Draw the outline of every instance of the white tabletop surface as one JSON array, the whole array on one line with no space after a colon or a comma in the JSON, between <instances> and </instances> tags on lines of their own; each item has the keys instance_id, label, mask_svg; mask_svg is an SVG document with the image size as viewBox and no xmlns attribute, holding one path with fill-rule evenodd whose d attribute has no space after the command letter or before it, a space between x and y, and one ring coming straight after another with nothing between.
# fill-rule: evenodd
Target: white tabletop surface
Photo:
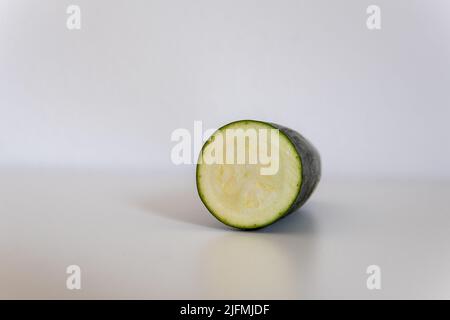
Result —
<instances>
[{"instance_id":1,"label":"white tabletop surface","mask_svg":"<svg viewBox=\"0 0 450 320\"><path fill-rule=\"evenodd\" d=\"M3 170L0 174L0 298L125 299L133 298L156 299L162 298L187 299L296 298L361 298L365 299L394 298L450 298L450 181L372 179L368 180L336 180L324 178L310 201L299 211L265 229L251 232L236 231L221 224L206 211L196 194L194 172L179 169L169 173L139 173L50 170ZM67 290L66 285L66 267L74 263L82 269L81 290ZM377 264L381 269L381 290L368 290L366 286L366 267Z\"/></svg>"}]
</instances>

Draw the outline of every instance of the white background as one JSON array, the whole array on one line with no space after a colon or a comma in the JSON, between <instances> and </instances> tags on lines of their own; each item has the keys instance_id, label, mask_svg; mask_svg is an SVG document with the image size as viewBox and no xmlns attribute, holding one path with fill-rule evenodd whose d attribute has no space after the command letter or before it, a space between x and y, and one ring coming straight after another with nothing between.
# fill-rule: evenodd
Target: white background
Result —
<instances>
[{"instance_id":1,"label":"white background","mask_svg":"<svg viewBox=\"0 0 450 320\"><path fill-rule=\"evenodd\" d=\"M303 298L450 298L450 149L450 1L392 1L208 0L113 1L99 0L0 0L0 298L151 298L218 299ZM238 232L222 225L210 215L197 196L194 166L174 166L170 160L171 134L177 128L193 129L194 120L203 121L204 129L245 118L271 121L296 129L313 142L322 155L323 178L309 202L297 212L269 227L255 232ZM82 291L66 290L66 266L78 264L82 271ZM382 30L373 31L366 29L366 8L373 3L381 7ZM82 30L70 31L66 28L66 8L73 3L81 7ZM366 267L379 264L382 274L382 290L366 289Z\"/></svg>"},{"instance_id":2,"label":"white background","mask_svg":"<svg viewBox=\"0 0 450 320\"><path fill-rule=\"evenodd\" d=\"M372 1L217 1L38 1L2 1L0 5L0 166L50 166L65 167L173 169L170 157L172 131L181 127L193 130L193 120L202 120L205 128L217 127L234 120L246 118L272 121L298 130L317 146L322 155L325 176L351 176L450 177L450 152L448 147L450 108L450 3L446 1L377 1L382 11L382 30L372 32L366 28L366 8ZM81 7L82 30L70 32L66 27L68 4L77 4Z\"/></svg>"}]
</instances>

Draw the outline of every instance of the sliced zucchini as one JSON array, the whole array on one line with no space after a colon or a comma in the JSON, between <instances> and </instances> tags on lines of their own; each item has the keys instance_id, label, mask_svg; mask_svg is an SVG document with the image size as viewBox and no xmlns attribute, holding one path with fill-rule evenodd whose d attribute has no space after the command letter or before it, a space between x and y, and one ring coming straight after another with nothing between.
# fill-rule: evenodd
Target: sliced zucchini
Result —
<instances>
[{"instance_id":1,"label":"sliced zucchini","mask_svg":"<svg viewBox=\"0 0 450 320\"><path fill-rule=\"evenodd\" d=\"M271 224L302 206L312 193L320 179L321 171L320 157L313 145L297 132L288 128L276 124L253 120L241 120L226 125L217 130L204 144L199 157L196 174L198 193L206 208L220 221L230 226L241 229L257 229ZM241 158L238 154L242 149Z\"/></svg>"}]
</instances>

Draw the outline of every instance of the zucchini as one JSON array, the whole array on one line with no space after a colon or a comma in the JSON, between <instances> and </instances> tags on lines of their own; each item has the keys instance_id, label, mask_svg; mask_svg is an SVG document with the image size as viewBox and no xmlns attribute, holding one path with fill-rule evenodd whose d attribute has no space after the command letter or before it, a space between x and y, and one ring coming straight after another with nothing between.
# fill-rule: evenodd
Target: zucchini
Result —
<instances>
[{"instance_id":1,"label":"zucchini","mask_svg":"<svg viewBox=\"0 0 450 320\"><path fill-rule=\"evenodd\" d=\"M227 124L219 129L205 142L200 153L196 170L196 180L198 193L201 200L211 214L226 225L244 230L257 229L267 226L293 212L304 204L311 195L320 180L321 172L321 166L320 155L313 145L297 132L293 130L277 124L253 120L241 120Z\"/></svg>"}]
</instances>

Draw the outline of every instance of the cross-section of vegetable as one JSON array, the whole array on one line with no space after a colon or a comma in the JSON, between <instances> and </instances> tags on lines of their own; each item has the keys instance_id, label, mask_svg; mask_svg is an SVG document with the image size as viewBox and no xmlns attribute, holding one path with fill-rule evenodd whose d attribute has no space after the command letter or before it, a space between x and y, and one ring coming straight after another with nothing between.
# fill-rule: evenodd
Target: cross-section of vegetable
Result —
<instances>
[{"instance_id":1,"label":"cross-section of vegetable","mask_svg":"<svg viewBox=\"0 0 450 320\"><path fill-rule=\"evenodd\" d=\"M321 173L321 166L319 153L312 144L297 132L277 124L253 120L241 120L226 125L217 130L204 144L199 157L196 175L198 192L202 201L209 211L220 221L230 226L241 229L257 229L271 224L302 206L313 192L320 179Z\"/></svg>"}]
</instances>

